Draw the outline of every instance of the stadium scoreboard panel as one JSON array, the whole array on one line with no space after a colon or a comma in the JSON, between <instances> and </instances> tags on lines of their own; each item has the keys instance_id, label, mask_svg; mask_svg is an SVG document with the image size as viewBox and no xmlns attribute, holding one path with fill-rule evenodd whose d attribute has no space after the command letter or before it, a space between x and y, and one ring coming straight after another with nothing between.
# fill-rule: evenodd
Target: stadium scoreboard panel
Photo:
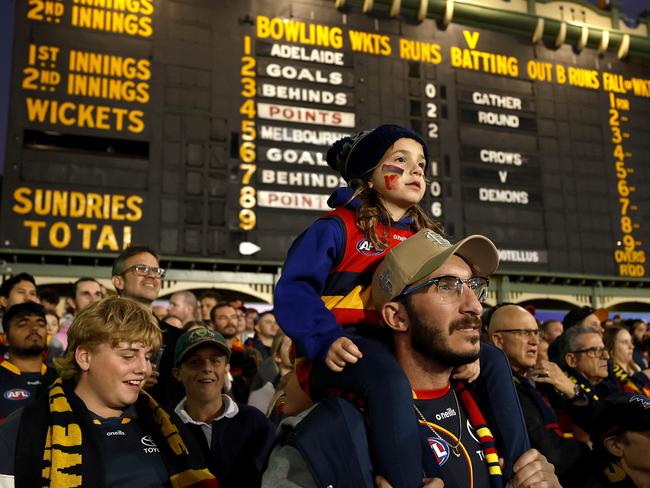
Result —
<instances>
[{"instance_id":1,"label":"stadium scoreboard panel","mask_svg":"<svg viewBox=\"0 0 650 488\"><path fill-rule=\"evenodd\" d=\"M525 37L502 27L446 22L449 2L430 2L442 14L419 20L416 6L426 2L405 2L397 17L389 15L390 2L377 3L369 14L355 3L337 9L331 1L35 0L17 3L8 148L3 185L1 241L6 249L69 252L115 252L130 242L149 243L166 255L240 259L239 242L251 242L261 249L246 260L281 261L293 239L327 208L328 195L343 182L325 163L326 148L341 136L384 123L398 123L425 135L432 155L424 206L454 240L470 233L484 233L498 245L504 270L646 278L645 256L650 242L650 61L630 51L629 39L618 38L619 49L608 48L603 30L582 30L580 45L562 43L568 23L610 15L579 2L565 2L567 20L555 36L559 48L536 31Z\"/></svg>"}]
</instances>

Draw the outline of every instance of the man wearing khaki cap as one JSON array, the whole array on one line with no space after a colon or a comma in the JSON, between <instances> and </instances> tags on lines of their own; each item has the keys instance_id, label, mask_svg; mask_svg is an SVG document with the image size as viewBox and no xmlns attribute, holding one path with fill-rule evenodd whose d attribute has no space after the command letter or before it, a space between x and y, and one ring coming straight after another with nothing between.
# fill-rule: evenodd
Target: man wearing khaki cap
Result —
<instances>
[{"instance_id":1,"label":"man wearing khaki cap","mask_svg":"<svg viewBox=\"0 0 650 488\"><path fill-rule=\"evenodd\" d=\"M528 486L560 487L553 467L537 450L525 450L510 461L496 447L500 439L512 439L513 432L495 432L496 442L490 430L495 424L487 414L522 418L508 365L502 352L492 348L500 362L497 368L491 356L481 358L482 375L491 369L499 373L492 378L504 378L509 383L510 399L517 415L480 406L463 382L452 380L453 368L476 361L482 348L479 342L481 303L487 296L488 277L498 266L498 253L493 244L484 236L471 236L453 245L437 233L424 229L389 251L373 276L372 291L374 303L390 336L395 357L411 384L420 425L419 433L431 448L431 455L440 467L440 472L425 472L423 478L444 477L444 487L485 487L504 486L507 480L512 488ZM315 445L330 445L330 438L304 427L296 431L295 445L303 446L299 453L289 451L292 446L284 446L286 457L282 460L288 463L287 478L301 472L299 458L309 463L311 473L336 471L336 466L345 464L348 459L338 459L330 450L331 466L323 466L328 461L303 447ZM352 433L364 427L332 418L326 429L333 436L342 429ZM269 466L269 479L279 471L281 452L275 451ZM302 420L309 426L324 410L318 405ZM499 462L502 456L506 458L504 476ZM370 464L357 452L361 467ZM507 408L504 396L499 403L499 408ZM441 486L437 479L425 486ZM377 480L378 486L388 486L384 480Z\"/></svg>"},{"instance_id":2,"label":"man wearing khaki cap","mask_svg":"<svg viewBox=\"0 0 650 488\"><path fill-rule=\"evenodd\" d=\"M487 298L489 277L498 267L498 253L491 240L479 235L470 236L453 245L437 233L424 229L391 250L375 272L372 285L373 299L385 325L391 330L396 359L404 371L414 391L416 410L421 426L421 434L425 436L445 476L445 486L471 486L487 486L501 482L500 456L505 458L506 478L513 477L514 486L527 486L535 480L550 480L550 486L557 482L552 467L540 453L528 449L525 427L508 366L501 351L479 343L481 302ZM462 381L455 382L451 377L454 368L475 361L480 355L482 372L476 388L470 391ZM489 400L489 405L479 407L476 400L482 396ZM520 444L517 450L512 449L512 443ZM496 430L494 438L489 428Z\"/></svg>"}]
</instances>

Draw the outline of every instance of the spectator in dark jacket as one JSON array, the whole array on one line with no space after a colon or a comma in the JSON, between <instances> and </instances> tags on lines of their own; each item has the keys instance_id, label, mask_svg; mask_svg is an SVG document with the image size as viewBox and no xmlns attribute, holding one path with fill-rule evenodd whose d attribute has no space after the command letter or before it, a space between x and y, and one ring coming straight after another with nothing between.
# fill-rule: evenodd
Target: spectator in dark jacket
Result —
<instances>
[{"instance_id":1,"label":"spectator in dark jacket","mask_svg":"<svg viewBox=\"0 0 650 488\"><path fill-rule=\"evenodd\" d=\"M591 453L586 444L572 439L565 438L560 428L556 414L549 400L549 396L554 394L571 402L586 404L587 400L582 393L579 387L570 380L555 363L543 360L538 362L537 356L541 333L534 316L522 307L515 305L505 305L498 308L491 316L489 326L491 342L504 351L508 357L513 371L513 377L526 422L531 445L545 455L555 467L559 478L568 486L582 486L581 480L591 461Z\"/></svg>"},{"instance_id":2,"label":"spectator in dark jacket","mask_svg":"<svg viewBox=\"0 0 650 488\"><path fill-rule=\"evenodd\" d=\"M193 433L203 448L211 469L220 479L220 488L255 487L260 485L262 473L275 438L274 425L256 408L236 403L222 391L229 367L230 349L225 338L217 332L204 327L185 332L179 339L175 347L173 375L183 384L186 396L176 407L176 413Z\"/></svg>"},{"instance_id":3,"label":"spectator in dark jacket","mask_svg":"<svg viewBox=\"0 0 650 488\"><path fill-rule=\"evenodd\" d=\"M610 396L599 405L593 418L591 436L595 452L599 454L601 461L598 470L591 470L586 474L591 478L589 486L593 488L608 487L645 487L650 486L650 424L650 399L642 395L621 393Z\"/></svg>"}]
</instances>

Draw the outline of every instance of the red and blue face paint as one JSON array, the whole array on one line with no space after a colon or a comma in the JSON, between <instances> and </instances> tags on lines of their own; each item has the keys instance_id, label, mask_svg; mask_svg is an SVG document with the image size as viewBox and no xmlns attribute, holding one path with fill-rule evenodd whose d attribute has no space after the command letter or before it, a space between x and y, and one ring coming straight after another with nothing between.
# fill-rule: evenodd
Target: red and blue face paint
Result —
<instances>
[{"instance_id":1,"label":"red and blue face paint","mask_svg":"<svg viewBox=\"0 0 650 488\"><path fill-rule=\"evenodd\" d=\"M381 166L384 173L392 173L384 176L385 185L388 190L392 190L397 188L397 182L400 176L402 176L404 172L404 169L398 166L393 165L389 164L385 164Z\"/></svg>"}]
</instances>

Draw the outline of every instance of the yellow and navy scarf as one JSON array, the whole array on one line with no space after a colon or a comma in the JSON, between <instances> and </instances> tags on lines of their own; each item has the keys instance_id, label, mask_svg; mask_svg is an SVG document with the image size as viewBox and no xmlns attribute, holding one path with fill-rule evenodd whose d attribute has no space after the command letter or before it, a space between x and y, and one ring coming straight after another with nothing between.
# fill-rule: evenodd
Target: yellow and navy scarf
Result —
<instances>
[{"instance_id":1,"label":"yellow and navy scarf","mask_svg":"<svg viewBox=\"0 0 650 488\"><path fill-rule=\"evenodd\" d=\"M102 470L96 467L103 465L92 442L84 442L86 425L91 422L89 413L79 398L73 393L74 383L64 382L59 378L52 385L47 396L43 396L26 408L21 418L16 449L15 482L16 488L44 486L73 488L86 486L101 487L105 484ZM146 431L150 432L156 441L170 476L166 486L174 488L214 488L218 486L216 478L203 466L197 464L194 452L190 452L176 425L168 415L147 392L141 392L135 405L135 410Z\"/></svg>"},{"instance_id":2,"label":"yellow and navy scarf","mask_svg":"<svg viewBox=\"0 0 650 488\"><path fill-rule=\"evenodd\" d=\"M613 371L617 381L622 390L628 393L632 393L641 394L650 398L650 386L648 380L644 381L640 378L637 378L636 375L632 376L625 372L621 366L614 363L613 366Z\"/></svg>"}]
</instances>

